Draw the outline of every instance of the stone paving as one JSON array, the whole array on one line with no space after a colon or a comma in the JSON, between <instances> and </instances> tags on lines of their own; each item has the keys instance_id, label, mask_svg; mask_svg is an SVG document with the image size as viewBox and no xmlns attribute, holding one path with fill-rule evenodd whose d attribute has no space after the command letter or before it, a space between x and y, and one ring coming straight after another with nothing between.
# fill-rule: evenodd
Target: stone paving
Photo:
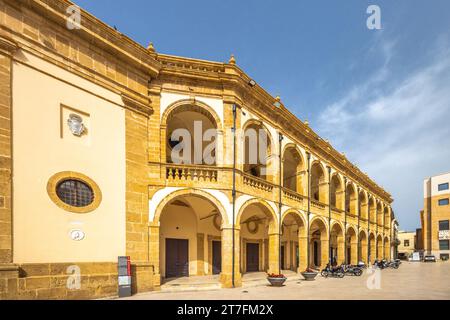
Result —
<instances>
[{"instance_id":1,"label":"stone paving","mask_svg":"<svg viewBox=\"0 0 450 320\"><path fill-rule=\"evenodd\" d=\"M360 277L347 276L342 279L317 277L316 281L310 282L302 281L299 276L297 281L289 281L284 287L274 288L264 285L254 287L190 292L154 292L137 295L127 299L152 300L261 300L272 300L276 299L297 300L324 299L328 300L335 299L349 300L354 299L390 299L411 300L415 299L424 300L429 299L450 300L450 262L431 263L409 262L403 262L398 270L388 269L378 271L381 276L377 279L377 273L366 272Z\"/></svg>"}]
</instances>

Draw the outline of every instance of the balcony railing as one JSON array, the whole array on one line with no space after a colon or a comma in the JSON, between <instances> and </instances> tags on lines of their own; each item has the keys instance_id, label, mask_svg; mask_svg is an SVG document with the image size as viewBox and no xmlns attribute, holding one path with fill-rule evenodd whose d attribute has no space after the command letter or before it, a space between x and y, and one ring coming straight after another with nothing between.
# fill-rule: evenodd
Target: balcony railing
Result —
<instances>
[{"instance_id":1,"label":"balcony railing","mask_svg":"<svg viewBox=\"0 0 450 320\"><path fill-rule=\"evenodd\" d=\"M321 202L315 200L311 200L311 206L318 209L323 210L325 209L327 205Z\"/></svg>"},{"instance_id":2,"label":"balcony railing","mask_svg":"<svg viewBox=\"0 0 450 320\"><path fill-rule=\"evenodd\" d=\"M274 185L267 181L257 177L244 173L242 173L243 180L243 184L254 188L262 190L268 192L272 192L274 187Z\"/></svg>"},{"instance_id":3,"label":"balcony railing","mask_svg":"<svg viewBox=\"0 0 450 320\"><path fill-rule=\"evenodd\" d=\"M283 195L283 196L287 198L288 199L299 202L301 204L303 203L304 197L304 196L292 190L285 188L282 189Z\"/></svg>"},{"instance_id":4,"label":"balcony railing","mask_svg":"<svg viewBox=\"0 0 450 320\"><path fill-rule=\"evenodd\" d=\"M166 179L170 181L187 181L210 182L217 182L218 178L218 172L217 168L204 166L173 165L166 165Z\"/></svg>"}]
</instances>

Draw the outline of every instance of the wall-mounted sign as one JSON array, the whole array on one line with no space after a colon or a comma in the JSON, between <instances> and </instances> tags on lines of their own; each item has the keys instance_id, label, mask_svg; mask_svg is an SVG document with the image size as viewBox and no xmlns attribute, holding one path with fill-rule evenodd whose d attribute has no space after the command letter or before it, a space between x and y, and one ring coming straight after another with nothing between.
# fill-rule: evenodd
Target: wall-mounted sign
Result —
<instances>
[{"instance_id":1,"label":"wall-mounted sign","mask_svg":"<svg viewBox=\"0 0 450 320\"><path fill-rule=\"evenodd\" d=\"M85 233L81 230L71 230L70 233L70 238L74 241L82 241L85 237Z\"/></svg>"},{"instance_id":2,"label":"wall-mounted sign","mask_svg":"<svg viewBox=\"0 0 450 320\"><path fill-rule=\"evenodd\" d=\"M440 231L439 232L439 240L450 240L450 230L442 230Z\"/></svg>"}]
</instances>

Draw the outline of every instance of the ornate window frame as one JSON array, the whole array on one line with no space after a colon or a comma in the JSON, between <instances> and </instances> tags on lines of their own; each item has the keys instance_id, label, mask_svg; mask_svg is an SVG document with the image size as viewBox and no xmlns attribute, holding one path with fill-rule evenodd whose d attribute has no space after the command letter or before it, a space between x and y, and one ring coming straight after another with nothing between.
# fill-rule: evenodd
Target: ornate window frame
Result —
<instances>
[{"instance_id":1,"label":"ornate window frame","mask_svg":"<svg viewBox=\"0 0 450 320\"><path fill-rule=\"evenodd\" d=\"M70 171L63 171L65 172L60 172L52 176L49 180L47 184L47 192L52 202L62 209L69 212L80 214L90 213L91 212L98 208L102 200L102 195L101 191L99 187L92 179L85 175L81 173ZM87 206L83 207L77 207L67 204L60 199L57 194L56 190L58 185L63 181L68 179L78 180L90 186L93 191L94 195L94 199L92 203Z\"/></svg>"}]
</instances>

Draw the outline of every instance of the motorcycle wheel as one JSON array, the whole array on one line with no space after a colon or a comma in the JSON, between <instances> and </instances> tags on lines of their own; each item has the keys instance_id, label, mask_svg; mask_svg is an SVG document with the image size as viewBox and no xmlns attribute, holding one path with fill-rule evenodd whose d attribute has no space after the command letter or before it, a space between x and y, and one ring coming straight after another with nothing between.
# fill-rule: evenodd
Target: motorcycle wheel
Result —
<instances>
[{"instance_id":1,"label":"motorcycle wheel","mask_svg":"<svg viewBox=\"0 0 450 320\"><path fill-rule=\"evenodd\" d=\"M338 278L343 278L345 274L341 272L337 273Z\"/></svg>"},{"instance_id":2,"label":"motorcycle wheel","mask_svg":"<svg viewBox=\"0 0 450 320\"><path fill-rule=\"evenodd\" d=\"M362 275L362 271L360 270L356 270L354 274L357 276L361 276Z\"/></svg>"},{"instance_id":3,"label":"motorcycle wheel","mask_svg":"<svg viewBox=\"0 0 450 320\"><path fill-rule=\"evenodd\" d=\"M321 276L327 278L328 276L328 272L324 270L321 272Z\"/></svg>"}]
</instances>

